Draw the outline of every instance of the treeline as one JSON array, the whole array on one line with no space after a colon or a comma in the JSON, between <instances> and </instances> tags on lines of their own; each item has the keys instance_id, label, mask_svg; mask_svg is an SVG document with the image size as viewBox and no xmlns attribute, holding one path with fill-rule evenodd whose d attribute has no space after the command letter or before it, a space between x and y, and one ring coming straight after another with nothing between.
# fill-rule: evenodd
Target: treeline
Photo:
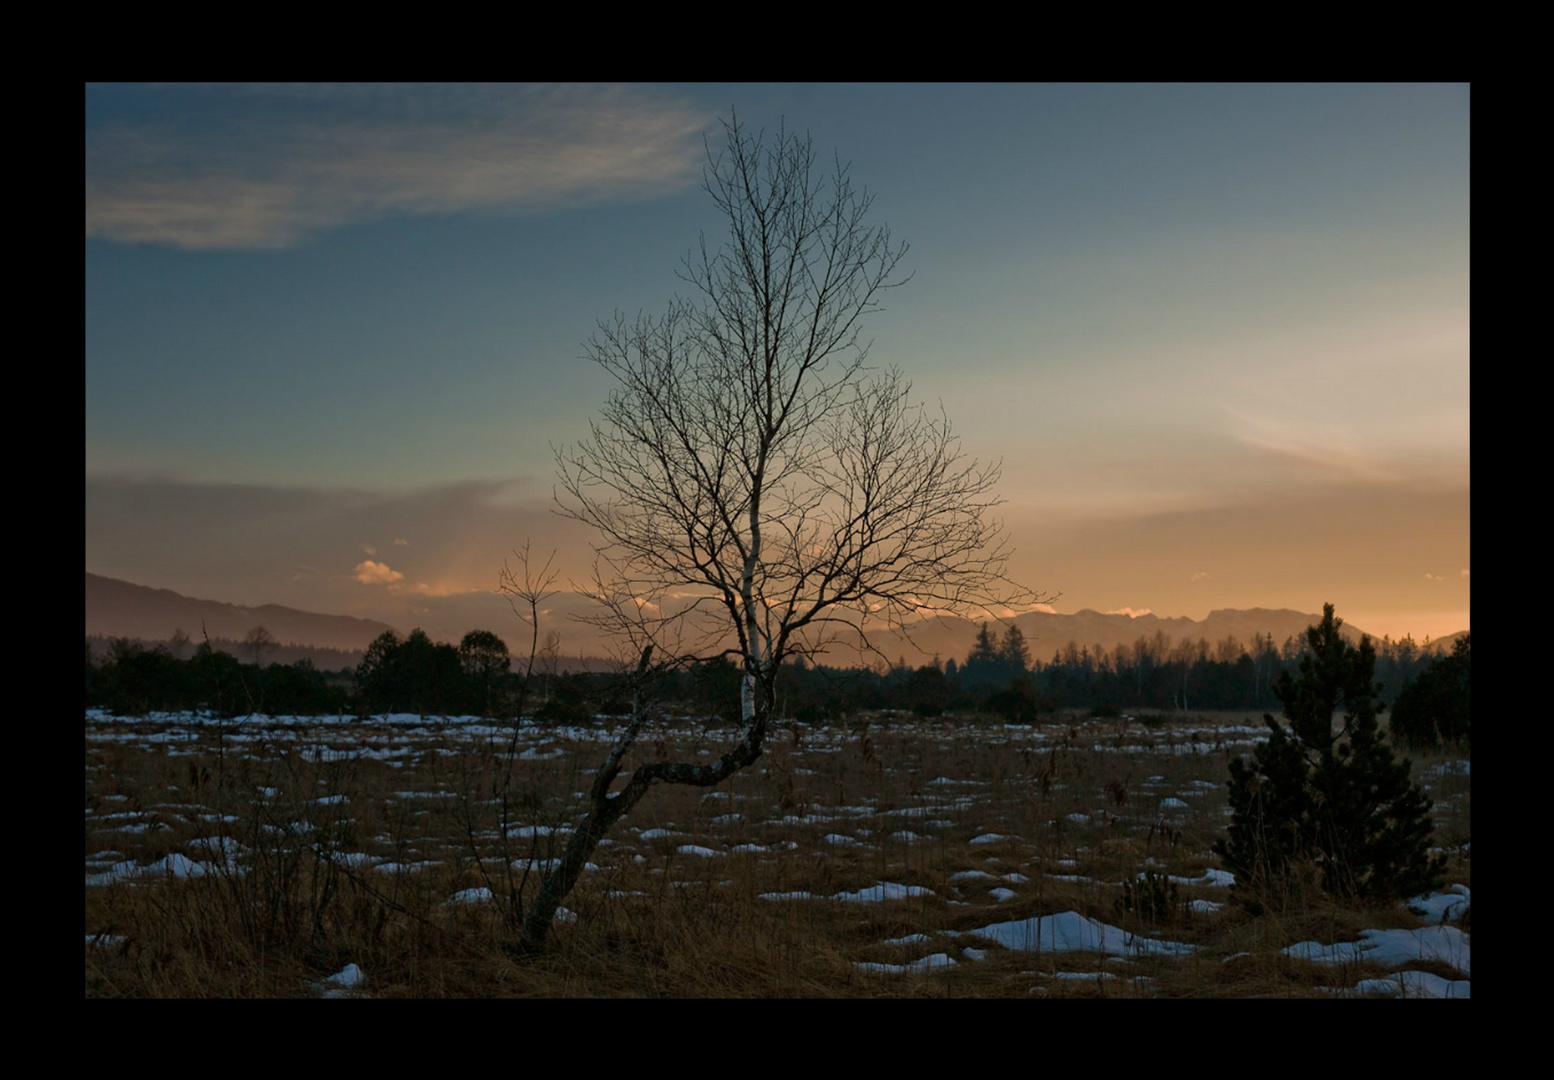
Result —
<instances>
[{"instance_id":1,"label":"treeline","mask_svg":"<svg viewBox=\"0 0 1554 1080\"><path fill-rule=\"evenodd\" d=\"M1258 634L1248 644L1231 635L1211 644L1206 638L1172 640L1162 632L1108 649L1101 645L1084 646L1072 641L1054 651L1049 661L1035 660L1018 627L1009 625L999 640L984 623L970 654L960 666L952 660L942 666L947 682L958 685L975 700L979 692L1008 689L1012 681L1028 678L1042 708L1090 708L1099 706L1152 710L1267 710L1280 706L1271 688L1285 670L1294 674L1307 647L1303 635L1278 642L1270 635ZM1396 643L1387 638L1375 643L1378 659L1376 673L1383 698L1390 701L1437 659L1408 637Z\"/></svg>"},{"instance_id":2,"label":"treeline","mask_svg":"<svg viewBox=\"0 0 1554 1080\"><path fill-rule=\"evenodd\" d=\"M122 639L110 643L105 660L97 661L90 639L86 644L86 707L107 709L125 715L141 715L153 711L179 711L206 710L225 717L255 712L276 715L324 715L350 711L354 697L354 676L349 669L335 673L323 672L306 659L287 664L244 663L233 654L213 648L210 642L202 642L188 659L180 659L165 645L149 648L139 642Z\"/></svg>"},{"instance_id":3,"label":"treeline","mask_svg":"<svg viewBox=\"0 0 1554 1080\"><path fill-rule=\"evenodd\" d=\"M229 716L249 712L290 715L407 713L501 717L522 713L562 723L629 710L628 689L616 674L540 671L528 683L514 670L506 644L492 631L472 630L457 645L434 642L419 628L403 639L388 631L375 640L354 670L322 671L310 661L247 663L204 642L185 660L168 649L118 639L99 662L89 640L86 651L87 705L127 713L205 709ZM781 673L780 715L810 722L860 711L895 711L924 716L983 713L1025 723L1054 710L1080 708L1111 716L1133 711L1272 710L1278 705L1273 689L1283 672L1297 673L1305 639L1276 642L1262 634L1245 646L1232 636L1216 643L1168 640L1162 633L1111 649L1069 643L1046 661L1036 660L1017 626L1008 626L1000 637L984 623L967 658L912 668L900 661L887 672L792 664ZM1397 701L1412 744L1467 743L1469 639L1463 638L1450 658L1431 657L1410 640L1378 642L1376 671L1384 701ZM726 657L660 676L655 696L669 707L732 723L739 719L740 669Z\"/></svg>"},{"instance_id":4,"label":"treeline","mask_svg":"<svg viewBox=\"0 0 1554 1080\"><path fill-rule=\"evenodd\" d=\"M336 672L346 669L354 671L365 654L362 649L346 649L278 642L262 627L257 627L242 639L212 637L208 639L213 651L226 653L246 662L267 666L272 663L290 665L305 659L324 672ZM193 655L197 645L185 631L178 630L167 640L145 640L137 638L116 638L103 635L87 635L86 640L94 659L99 663L107 662L113 648L133 644L148 650L163 649L177 659L186 660Z\"/></svg>"},{"instance_id":5,"label":"treeline","mask_svg":"<svg viewBox=\"0 0 1554 1080\"><path fill-rule=\"evenodd\" d=\"M1057 710L1082 709L1105 715L1196 710L1277 711L1281 708L1274 689L1285 671L1295 676L1307 647L1304 635L1277 642L1269 635L1258 635L1247 646L1232 636L1211 645L1206 639L1173 641L1161 633L1110 649L1070 642L1045 661L1035 659L1019 628L1011 624L998 636L984 623L967 658L913 668L900 661L886 673L794 666L783 674L783 713L802 719L832 717L863 709L900 711L928 717L949 713L984 713L1024 722ZM1468 743L1470 637L1463 637L1450 658L1427 652L1411 639L1376 641L1376 676L1383 702L1398 701L1404 723L1399 735L1413 747Z\"/></svg>"}]
</instances>

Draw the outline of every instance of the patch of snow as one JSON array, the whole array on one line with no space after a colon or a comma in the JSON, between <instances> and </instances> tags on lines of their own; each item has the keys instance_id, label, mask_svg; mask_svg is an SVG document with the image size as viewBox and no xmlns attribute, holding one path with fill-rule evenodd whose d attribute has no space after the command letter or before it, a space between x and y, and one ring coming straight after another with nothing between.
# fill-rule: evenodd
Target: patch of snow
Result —
<instances>
[{"instance_id":1,"label":"patch of snow","mask_svg":"<svg viewBox=\"0 0 1554 1080\"><path fill-rule=\"evenodd\" d=\"M702 857L717 857L721 855L721 852L701 846L688 844L679 846L676 850L680 854L701 856Z\"/></svg>"},{"instance_id":2,"label":"patch of snow","mask_svg":"<svg viewBox=\"0 0 1554 1080\"><path fill-rule=\"evenodd\" d=\"M328 854L328 858L337 865L349 868L365 868L374 866L383 860L378 857L360 852L335 852Z\"/></svg>"},{"instance_id":3,"label":"patch of snow","mask_svg":"<svg viewBox=\"0 0 1554 1080\"><path fill-rule=\"evenodd\" d=\"M882 882L872 887L852 893L838 893L831 898L839 901L856 903L879 902L935 895L931 890L918 886L908 886L890 882Z\"/></svg>"},{"instance_id":4,"label":"patch of snow","mask_svg":"<svg viewBox=\"0 0 1554 1080\"><path fill-rule=\"evenodd\" d=\"M360 997L359 988L367 981L364 973L355 963L348 963L342 970L314 985L322 991L321 996L325 998Z\"/></svg>"},{"instance_id":5,"label":"patch of snow","mask_svg":"<svg viewBox=\"0 0 1554 1080\"><path fill-rule=\"evenodd\" d=\"M1450 892L1443 894L1422 895L1406 901L1409 909L1435 923L1458 921L1463 914L1469 910L1471 900L1469 887L1459 884L1455 884L1450 887Z\"/></svg>"},{"instance_id":6,"label":"patch of snow","mask_svg":"<svg viewBox=\"0 0 1554 1080\"><path fill-rule=\"evenodd\" d=\"M855 962L854 966L865 972L885 974L916 974L956 966L957 962L942 951L904 965Z\"/></svg>"},{"instance_id":7,"label":"patch of snow","mask_svg":"<svg viewBox=\"0 0 1554 1080\"><path fill-rule=\"evenodd\" d=\"M1229 887L1233 885L1235 880L1233 873L1212 868L1208 868L1203 874L1196 878L1190 878L1182 876L1169 876L1168 881L1178 884L1201 885L1219 887Z\"/></svg>"},{"instance_id":8,"label":"patch of snow","mask_svg":"<svg viewBox=\"0 0 1554 1080\"><path fill-rule=\"evenodd\" d=\"M1195 951L1192 945L1143 937L1086 917L1074 911L991 925L975 931L979 936L999 943L1010 949L1043 952L1096 952L1116 956L1160 955L1181 956Z\"/></svg>"},{"instance_id":9,"label":"patch of snow","mask_svg":"<svg viewBox=\"0 0 1554 1080\"><path fill-rule=\"evenodd\" d=\"M1404 998L1436 998L1467 999L1471 998L1471 983L1467 980L1451 980L1426 972L1411 970L1405 970L1380 978L1362 980L1349 990L1339 988L1321 987L1323 991L1345 997L1372 994L1379 994Z\"/></svg>"},{"instance_id":10,"label":"patch of snow","mask_svg":"<svg viewBox=\"0 0 1554 1080\"><path fill-rule=\"evenodd\" d=\"M1105 971L1087 972L1072 972L1062 971L1051 973L1049 977L1061 980L1076 981L1088 981L1099 982L1119 978L1117 974Z\"/></svg>"},{"instance_id":11,"label":"patch of snow","mask_svg":"<svg viewBox=\"0 0 1554 1080\"><path fill-rule=\"evenodd\" d=\"M521 826L509 828L507 835L511 837L526 838L545 837L556 835L567 835L573 831L570 827L564 826L553 827L545 826Z\"/></svg>"},{"instance_id":12,"label":"patch of snow","mask_svg":"<svg viewBox=\"0 0 1554 1080\"><path fill-rule=\"evenodd\" d=\"M952 882L968 880L998 880L995 876L985 871L979 870L970 870L958 872L950 876L948 880Z\"/></svg>"},{"instance_id":13,"label":"patch of snow","mask_svg":"<svg viewBox=\"0 0 1554 1080\"><path fill-rule=\"evenodd\" d=\"M1317 963L1332 964L1365 961L1387 964L1406 964L1423 960L1437 960L1467 975L1471 975L1470 937L1457 928L1443 925L1410 930L1367 930L1362 932L1359 941L1324 945L1315 941L1302 941L1283 950L1286 955Z\"/></svg>"}]
</instances>

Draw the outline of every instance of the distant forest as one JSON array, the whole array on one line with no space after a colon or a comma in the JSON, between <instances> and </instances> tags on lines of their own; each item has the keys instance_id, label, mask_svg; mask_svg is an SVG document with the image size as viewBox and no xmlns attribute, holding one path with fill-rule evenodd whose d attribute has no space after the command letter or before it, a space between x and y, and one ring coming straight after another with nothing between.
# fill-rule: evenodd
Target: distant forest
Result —
<instances>
[{"instance_id":1,"label":"distant forest","mask_svg":"<svg viewBox=\"0 0 1554 1080\"><path fill-rule=\"evenodd\" d=\"M403 639L385 632L362 654L313 649L295 659L260 628L242 642L175 641L151 646L132 640L86 641L86 705L128 714L203 709L226 715L366 715L385 712L502 717L518 713L559 722L627 711L623 679L608 673L537 671L526 683L502 639L488 631L472 631L457 645L434 642L419 629ZM784 717L805 721L835 718L866 709L927 716L984 714L1024 723L1056 710L1085 709L1104 716L1146 711L1279 710L1272 688L1283 672L1297 673L1305 638L1270 638L1173 641L1161 633L1112 650L1070 642L1046 660L1034 657L1019 628L1009 624L1000 634L984 623L968 656L913 668L900 661L885 671L792 664L783 671L779 709ZM738 718L740 672L730 660L721 658L662 676L657 695L669 709L734 722ZM1376 672L1384 702L1390 702L1441 660L1407 639L1378 641ZM348 661L332 668L318 665L334 653Z\"/></svg>"}]
</instances>

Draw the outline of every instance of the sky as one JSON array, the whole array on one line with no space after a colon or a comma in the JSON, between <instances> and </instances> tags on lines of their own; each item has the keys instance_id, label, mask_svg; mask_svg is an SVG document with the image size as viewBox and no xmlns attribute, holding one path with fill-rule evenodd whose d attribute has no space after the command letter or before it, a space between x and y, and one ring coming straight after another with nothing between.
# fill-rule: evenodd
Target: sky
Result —
<instances>
[{"instance_id":1,"label":"sky","mask_svg":"<svg viewBox=\"0 0 1554 1080\"><path fill-rule=\"evenodd\" d=\"M582 354L600 319L662 310L685 287L674 271L703 234L715 246L725 233L701 177L732 110L749 129L803 133L874 196L872 218L910 245L903 267L914 275L865 326L872 363L900 368L923 401L942 404L972 457L1000 460L1013 576L1066 610L1133 611L1200 619L1216 608L1336 608L1350 624L1377 635L1435 637L1469 628L1469 89L1464 85L656 85L642 86L87 85L86 92L86 571L211 599L358 615L454 638L491 605L503 561L525 543L556 558L564 580L586 581L590 534L555 514L555 450L585 436L610 383Z\"/></svg>"}]
</instances>

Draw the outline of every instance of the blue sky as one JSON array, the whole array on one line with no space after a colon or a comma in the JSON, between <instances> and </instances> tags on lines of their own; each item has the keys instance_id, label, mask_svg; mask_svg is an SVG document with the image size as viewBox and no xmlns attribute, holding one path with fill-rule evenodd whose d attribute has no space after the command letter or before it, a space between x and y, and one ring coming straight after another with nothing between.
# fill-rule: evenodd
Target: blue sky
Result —
<instances>
[{"instance_id":1,"label":"blue sky","mask_svg":"<svg viewBox=\"0 0 1554 1080\"><path fill-rule=\"evenodd\" d=\"M554 446L580 437L609 385L580 355L598 318L661 308L680 288L674 268L703 232L717 244L721 222L701 183L705 136L716 147L731 106L750 127L808 132L823 158L835 151L876 198L872 215L908 243L911 280L866 327L874 361L902 368L925 400L941 400L973 455L1003 458L1005 510L1023 580L1061 596L1057 610L1133 608L1200 618L1215 607L1337 607L1352 624L1376 633L1443 634L1469 625L1468 87L1460 85L1128 85L700 85L515 87L89 86L86 91L86 404L87 570L205 597L371 615L406 628L452 596L490 592L503 555L528 536L571 557L588 539L550 514Z\"/></svg>"}]
</instances>

